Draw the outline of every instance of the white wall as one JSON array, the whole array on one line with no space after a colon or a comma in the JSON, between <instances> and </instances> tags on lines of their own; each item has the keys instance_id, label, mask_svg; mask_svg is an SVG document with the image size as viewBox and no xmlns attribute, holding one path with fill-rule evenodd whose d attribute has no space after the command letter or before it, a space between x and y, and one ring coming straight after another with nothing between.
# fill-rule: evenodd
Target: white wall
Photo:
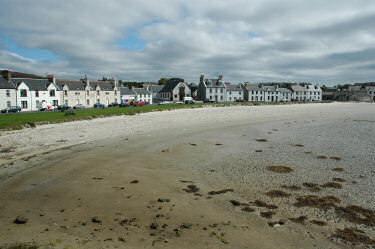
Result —
<instances>
[{"instance_id":1,"label":"white wall","mask_svg":"<svg viewBox=\"0 0 375 249\"><path fill-rule=\"evenodd\" d=\"M238 99L242 99L243 101L244 97L244 93L241 89L241 91L232 91L228 90L226 93L226 101L230 102L234 102Z\"/></svg>"},{"instance_id":2,"label":"white wall","mask_svg":"<svg viewBox=\"0 0 375 249\"><path fill-rule=\"evenodd\" d=\"M10 102L10 106L14 106L18 105L16 101L16 91L15 89L0 89L0 110L8 107L8 101ZM8 98L7 94L7 90L8 90L10 95Z\"/></svg>"}]
</instances>

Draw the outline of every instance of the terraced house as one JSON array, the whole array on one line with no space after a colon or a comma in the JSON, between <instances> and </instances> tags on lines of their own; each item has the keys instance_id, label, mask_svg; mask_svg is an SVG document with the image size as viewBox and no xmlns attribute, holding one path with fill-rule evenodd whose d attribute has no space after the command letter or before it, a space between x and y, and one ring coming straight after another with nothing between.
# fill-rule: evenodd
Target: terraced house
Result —
<instances>
[{"instance_id":1,"label":"terraced house","mask_svg":"<svg viewBox=\"0 0 375 249\"><path fill-rule=\"evenodd\" d=\"M78 104L82 104L86 107L92 107L96 103L100 103L106 106L113 102L120 103L121 101L121 94L117 85L117 81L113 79L109 81L91 81L86 77L80 80L76 80L52 79L61 90L60 93L60 98L63 104L73 106Z\"/></svg>"},{"instance_id":2,"label":"terraced house","mask_svg":"<svg viewBox=\"0 0 375 249\"><path fill-rule=\"evenodd\" d=\"M208 99L212 101L221 102L225 102L226 100L226 86L223 80L223 76L221 74L218 79L204 79L204 75L200 75L200 82L198 86L197 92L197 96L198 100L203 100Z\"/></svg>"}]
</instances>

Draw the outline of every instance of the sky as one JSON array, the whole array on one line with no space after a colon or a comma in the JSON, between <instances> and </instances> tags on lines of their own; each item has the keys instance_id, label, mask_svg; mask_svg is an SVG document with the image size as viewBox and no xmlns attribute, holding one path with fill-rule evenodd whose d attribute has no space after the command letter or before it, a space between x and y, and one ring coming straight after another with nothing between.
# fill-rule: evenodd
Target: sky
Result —
<instances>
[{"instance_id":1,"label":"sky","mask_svg":"<svg viewBox=\"0 0 375 249\"><path fill-rule=\"evenodd\" d=\"M216 78L221 74L226 82L234 84L242 82L308 82L329 85L347 83L375 81L375 1L371 0L230 0L157 0L108 0L104 1L82 0L0 0L0 69L4 69L41 75L54 74L57 78L78 79L86 75L92 80L108 77L129 81L156 81L162 77L179 77L188 82L198 83L201 74L208 78Z\"/></svg>"}]
</instances>

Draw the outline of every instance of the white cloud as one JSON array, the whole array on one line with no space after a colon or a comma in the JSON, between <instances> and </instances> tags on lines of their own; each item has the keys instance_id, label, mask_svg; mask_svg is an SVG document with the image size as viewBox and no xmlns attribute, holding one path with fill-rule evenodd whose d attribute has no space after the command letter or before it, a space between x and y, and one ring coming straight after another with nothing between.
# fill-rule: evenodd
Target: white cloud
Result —
<instances>
[{"instance_id":1,"label":"white cloud","mask_svg":"<svg viewBox=\"0 0 375 249\"><path fill-rule=\"evenodd\" d=\"M236 83L242 81L301 81L328 82L332 83L374 80L375 57L371 57L375 48L375 4L366 0L352 1L295 0L279 1L274 0L196 1L177 1L173 0L155 1L121 1L109 0L105 1L73 0L68 1L26 0L0 0L0 34L18 43L20 47L27 49L46 49L60 57L62 62L28 61L14 55L7 54L6 47L0 45L0 66L35 73L51 72L60 77L77 78L85 74L94 79L104 76L115 76L120 79L129 80L156 80L161 77L177 76L197 81L201 72L211 77L222 73L226 79ZM143 51L130 51L116 46L117 42L134 33L147 44Z\"/></svg>"}]
</instances>

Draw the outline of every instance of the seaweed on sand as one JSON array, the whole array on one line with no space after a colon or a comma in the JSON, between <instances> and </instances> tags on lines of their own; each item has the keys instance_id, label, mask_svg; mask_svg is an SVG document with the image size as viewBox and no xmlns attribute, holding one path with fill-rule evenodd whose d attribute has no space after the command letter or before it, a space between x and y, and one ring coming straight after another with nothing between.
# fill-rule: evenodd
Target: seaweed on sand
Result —
<instances>
[{"instance_id":1,"label":"seaweed on sand","mask_svg":"<svg viewBox=\"0 0 375 249\"><path fill-rule=\"evenodd\" d=\"M333 236L341 239L348 242L355 244L359 243L366 244L370 245L375 243L375 240L374 240L369 237L362 231L355 228L344 228L343 230L339 229L336 229L335 235L334 233Z\"/></svg>"},{"instance_id":2,"label":"seaweed on sand","mask_svg":"<svg viewBox=\"0 0 375 249\"><path fill-rule=\"evenodd\" d=\"M277 190L272 190L270 191L265 193L265 195L266 195L272 198L284 197L288 197L292 194L287 193L283 191Z\"/></svg>"},{"instance_id":3,"label":"seaweed on sand","mask_svg":"<svg viewBox=\"0 0 375 249\"><path fill-rule=\"evenodd\" d=\"M272 171L278 173L289 173L293 171L294 170L290 167L284 166L269 166L266 168L270 171Z\"/></svg>"},{"instance_id":4,"label":"seaweed on sand","mask_svg":"<svg viewBox=\"0 0 375 249\"><path fill-rule=\"evenodd\" d=\"M293 205L297 207L312 207L324 210L327 210L333 207L336 207L336 204L341 202L342 201L338 198L334 196L327 196L321 197L312 195L309 195L305 196L297 197L297 201Z\"/></svg>"}]
</instances>

